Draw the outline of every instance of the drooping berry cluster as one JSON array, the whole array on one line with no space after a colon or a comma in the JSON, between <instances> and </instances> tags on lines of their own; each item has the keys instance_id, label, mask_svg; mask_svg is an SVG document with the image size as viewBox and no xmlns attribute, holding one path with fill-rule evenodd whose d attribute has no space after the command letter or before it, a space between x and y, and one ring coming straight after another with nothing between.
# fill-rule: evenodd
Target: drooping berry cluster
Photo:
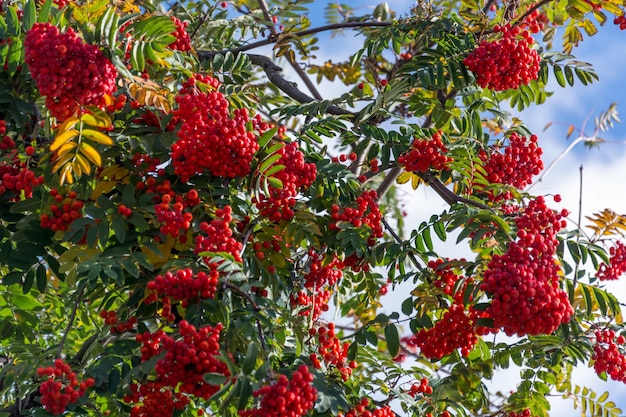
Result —
<instances>
[{"instance_id":1,"label":"drooping berry cluster","mask_svg":"<svg viewBox=\"0 0 626 417\"><path fill-rule=\"evenodd\" d=\"M609 264L603 263L600 265L596 276L601 280L618 280L626 271L626 245L619 241L617 241L614 246L610 248L610 257Z\"/></svg>"},{"instance_id":2,"label":"drooping berry cluster","mask_svg":"<svg viewBox=\"0 0 626 417\"><path fill-rule=\"evenodd\" d=\"M148 381L140 384L131 384L130 388L131 393L124 396L124 402L134 404L130 413L130 417L171 417L176 410L184 410L191 400L181 392L175 392L163 382Z\"/></svg>"},{"instance_id":3,"label":"drooping berry cluster","mask_svg":"<svg viewBox=\"0 0 626 417\"><path fill-rule=\"evenodd\" d=\"M123 333L128 331L132 331L137 323L137 316L132 316L125 322L120 322L115 310L108 311L102 310L99 315L104 321L106 325L110 326L110 330L112 334Z\"/></svg>"},{"instance_id":4,"label":"drooping berry cluster","mask_svg":"<svg viewBox=\"0 0 626 417\"><path fill-rule=\"evenodd\" d=\"M233 118L229 114L229 104L224 95L215 89L219 82L209 77L196 76L187 80L176 99L179 108L174 111L174 115L184 121L177 132L178 139L172 146L171 154L174 171L185 183L191 177L197 174L207 173L213 176L231 178L246 176L250 171L250 165L258 147L257 139L254 132L247 130L246 125L250 120L247 109L237 109L233 111ZM195 88L197 81L210 86L208 93Z\"/></svg>"},{"instance_id":5,"label":"drooping berry cluster","mask_svg":"<svg viewBox=\"0 0 626 417\"><path fill-rule=\"evenodd\" d=\"M220 347L219 340L222 325L218 323L215 327L207 326L197 329L186 321L182 319L178 324L180 338L176 339L166 334L160 330L155 333L145 333L136 335L136 340L142 344L141 353L143 362L159 354L164 354L162 358L158 360L155 368L156 374L156 382L163 384L162 388L168 387L172 390L200 398L207 399L219 390L220 386L208 384L202 377L207 373L214 373L226 376L231 375L226 365L218 359Z\"/></svg>"},{"instance_id":6,"label":"drooping berry cluster","mask_svg":"<svg viewBox=\"0 0 626 417\"><path fill-rule=\"evenodd\" d=\"M332 287L341 279L343 275L342 270L344 266L342 262L334 254L329 261L325 260L323 255L310 248L309 253L310 261L309 272L305 276L305 288L313 289L322 288L327 286Z\"/></svg>"},{"instance_id":7,"label":"drooping berry cluster","mask_svg":"<svg viewBox=\"0 0 626 417\"><path fill-rule=\"evenodd\" d=\"M313 366L320 370L323 362L327 368L334 368L339 372L343 381L347 381L351 375L353 369L357 366L356 362L352 361L348 363L347 358L350 342L341 343L335 332L334 322L327 325L321 325L318 329L312 328L309 332L310 335L316 338L318 349L317 353L312 353L310 356Z\"/></svg>"},{"instance_id":8,"label":"drooping berry cluster","mask_svg":"<svg viewBox=\"0 0 626 417\"><path fill-rule=\"evenodd\" d=\"M163 195L160 203L154 206L157 221L161 224L160 231L163 235L169 235L180 240L182 244L185 243L187 238L185 234L190 227L193 216L191 212L183 212L185 207L182 202L176 202L172 204L170 195L168 194Z\"/></svg>"},{"instance_id":9,"label":"drooping berry cluster","mask_svg":"<svg viewBox=\"0 0 626 417\"><path fill-rule=\"evenodd\" d=\"M11 200L16 201L31 198L33 189L43 184L44 181L43 176L36 176L34 172L29 169L27 163L19 161L19 159L15 158L10 162L0 162L0 196L8 192L15 195Z\"/></svg>"},{"instance_id":10,"label":"drooping berry cluster","mask_svg":"<svg viewBox=\"0 0 626 417\"><path fill-rule=\"evenodd\" d=\"M102 108L106 106L105 95L109 95L115 92L117 72L114 66L96 45L85 44L71 28L65 33L60 33L57 27L53 26L49 23L36 23L26 36L24 45L25 49L25 61L29 68L37 87L42 95L46 96L46 106L52 115L58 119L63 120L76 113L81 106L90 105Z\"/></svg>"},{"instance_id":11,"label":"drooping berry cluster","mask_svg":"<svg viewBox=\"0 0 626 417\"><path fill-rule=\"evenodd\" d=\"M64 413L69 405L77 402L80 397L84 395L88 388L94 386L94 379L88 378L82 382L78 380L75 373L71 371L70 366L60 359L56 359L53 366L38 368L36 373L40 377L47 377L47 381L42 382L39 389L41 396L40 402L48 413L55 415L59 415Z\"/></svg>"},{"instance_id":12,"label":"drooping berry cluster","mask_svg":"<svg viewBox=\"0 0 626 417\"><path fill-rule=\"evenodd\" d=\"M502 33L502 38L494 41L482 41L462 62L475 74L477 84L481 87L499 91L510 89L516 89L521 85L526 85L538 78L540 58L536 50L530 48L534 41L531 34L528 30L522 30L516 26L512 27L508 24L503 26L494 26L494 33Z\"/></svg>"},{"instance_id":13,"label":"drooping berry cluster","mask_svg":"<svg viewBox=\"0 0 626 417\"><path fill-rule=\"evenodd\" d=\"M173 15L171 18L177 28L173 34L177 39L169 45L169 48L183 52L188 51L192 49L190 37L186 30L187 25L188 27L188 22L183 22Z\"/></svg>"},{"instance_id":14,"label":"drooping berry cluster","mask_svg":"<svg viewBox=\"0 0 626 417\"><path fill-rule=\"evenodd\" d=\"M421 353L428 358L440 359L445 356L450 354L457 349L460 349L462 355L467 357L478 341L478 335L488 333L488 329L476 326L476 321L479 317L479 313L471 308L467 312L462 304L455 303L446 311L441 319L437 321L433 327L429 329L421 329L414 337L415 345L420 348Z\"/></svg>"},{"instance_id":15,"label":"drooping berry cluster","mask_svg":"<svg viewBox=\"0 0 626 417\"><path fill-rule=\"evenodd\" d=\"M312 386L313 376L305 365L301 365L293 374L290 381L285 375L281 375L278 380L274 384L262 387L253 393L253 397L261 397L258 407L251 410L239 410L239 417L301 417L307 414L313 407L317 398L317 390Z\"/></svg>"},{"instance_id":16,"label":"drooping berry cluster","mask_svg":"<svg viewBox=\"0 0 626 417\"><path fill-rule=\"evenodd\" d=\"M559 267L555 259L555 255L558 243L555 235L565 224L563 217L567 215L565 209L560 213L548 208L542 196L530 201L516 220L518 229L516 241L511 242L506 252L502 255L494 255L488 265L480 288L493 296L491 306L485 311L494 321L494 327L503 328L507 335L517 334L521 336L525 335L550 334L561 324L568 322L573 311L566 293L559 286Z\"/></svg>"},{"instance_id":17,"label":"drooping berry cluster","mask_svg":"<svg viewBox=\"0 0 626 417\"><path fill-rule=\"evenodd\" d=\"M372 410L367 410L370 405L370 400L367 398L363 398L353 409L349 411L345 414L341 413L338 414L338 417L396 417L396 415L389 406L385 406Z\"/></svg>"},{"instance_id":18,"label":"drooping berry cluster","mask_svg":"<svg viewBox=\"0 0 626 417\"><path fill-rule=\"evenodd\" d=\"M296 142L292 142L280 148L277 152L281 157L269 167L268 170L277 165L283 165L285 168L271 175L282 183L282 188L277 188L270 184L268 186L269 196L261 192L258 199L255 198L254 201L262 216L269 218L272 222L279 222L282 220L290 221L293 217L294 213L292 209L296 202L296 197L300 191L309 187L315 180L317 174L317 170L315 164L305 162L304 155L299 149Z\"/></svg>"},{"instance_id":19,"label":"drooping berry cluster","mask_svg":"<svg viewBox=\"0 0 626 417\"><path fill-rule=\"evenodd\" d=\"M488 155L482 151L479 156L485 163L484 168L486 172L488 180L492 183L497 183L510 185L522 189L531 183L533 176L537 175L542 171L544 166L541 158L543 151L537 144L538 139L536 135L531 135L529 139L514 132L509 139L509 144L502 153L495 149Z\"/></svg>"},{"instance_id":20,"label":"drooping berry cluster","mask_svg":"<svg viewBox=\"0 0 626 417\"><path fill-rule=\"evenodd\" d=\"M366 225L370 230L368 241L368 245L373 246L378 238L383 237L382 218L377 202L377 194L375 190L364 191L355 201L352 207L348 207L340 208L337 204L331 207L331 221L328 227L332 230L339 230L338 222L350 222L354 228L359 228Z\"/></svg>"},{"instance_id":21,"label":"drooping berry cluster","mask_svg":"<svg viewBox=\"0 0 626 417\"><path fill-rule=\"evenodd\" d=\"M217 289L219 274L216 270L211 270L207 272L201 271L195 274L191 269L188 268L179 270L174 273L168 272L163 275L159 275L152 281L147 284L148 290L153 292L153 296L146 299L145 303L155 302L158 297L168 297L172 301L177 301L181 302L182 307L186 308L189 302L213 297Z\"/></svg>"},{"instance_id":22,"label":"drooping berry cluster","mask_svg":"<svg viewBox=\"0 0 626 417\"><path fill-rule=\"evenodd\" d=\"M293 309L299 308L298 315L303 316L311 316L313 322L317 321L322 313L329 310L329 303L332 293L327 289L316 289L315 292L302 290L291 294L290 299L290 304Z\"/></svg>"},{"instance_id":23,"label":"drooping berry cluster","mask_svg":"<svg viewBox=\"0 0 626 417\"><path fill-rule=\"evenodd\" d=\"M425 173L431 170L444 170L453 159L446 156L447 149L441 139L441 132L437 132L429 139L415 139L412 144L409 150L398 158L398 163L403 166L407 172Z\"/></svg>"},{"instance_id":24,"label":"drooping berry cluster","mask_svg":"<svg viewBox=\"0 0 626 417\"><path fill-rule=\"evenodd\" d=\"M414 398L419 395L428 395L432 394L433 390L432 386L430 386L427 378L422 378L419 383L413 383L410 388L408 392L409 395Z\"/></svg>"},{"instance_id":25,"label":"drooping berry cluster","mask_svg":"<svg viewBox=\"0 0 626 417\"><path fill-rule=\"evenodd\" d=\"M83 212L84 202L77 198L76 192L72 191L65 197L55 189L51 189L50 194L54 199L55 203L50 206L51 215L45 214L40 214L40 226L43 228L48 228L54 231L67 231L72 222L77 219L83 217Z\"/></svg>"},{"instance_id":26,"label":"drooping berry cluster","mask_svg":"<svg viewBox=\"0 0 626 417\"><path fill-rule=\"evenodd\" d=\"M626 357L619 348L626 343L626 338L621 335L616 337L615 331L608 329L604 329L595 331L596 341L594 347L594 353L592 357L594 369L598 375L605 373L612 379L616 381L626 382Z\"/></svg>"},{"instance_id":27,"label":"drooping berry cluster","mask_svg":"<svg viewBox=\"0 0 626 417\"><path fill-rule=\"evenodd\" d=\"M229 225L232 220L232 210L230 206L225 206L224 208L216 210L215 214L216 218L209 223L203 221L200 225L200 229L206 236L200 234L195 237L195 253L198 254L204 252L224 252L230 254L238 262L242 262L241 254L242 244L232 237L233 232ZM218 265L209 265L213 267Z\"/></svg>"}]
</instances>

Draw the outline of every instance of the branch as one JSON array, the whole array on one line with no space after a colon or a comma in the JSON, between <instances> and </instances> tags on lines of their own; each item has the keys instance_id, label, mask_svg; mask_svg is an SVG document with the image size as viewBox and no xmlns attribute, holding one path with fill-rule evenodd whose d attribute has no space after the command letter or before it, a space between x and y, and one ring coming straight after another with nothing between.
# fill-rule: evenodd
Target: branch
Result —
<instances>
[{"instance_id":1,"label":"branch","mask_svg":"<svg viewBox=\"0 0 626 417\"><path fill-rule=\"evenodd\" d=\"M481 209L492 210L492 208L484 204L458 195L449 189L437 178L431 174L425 173L418 173L417 175L427 184L432 187L435 191L444 201L450 205L461 203L473 206Z\"/></svg>"},{"instance_id":2,"label":"branch","mask_svg":"<svg viewBox=\"0 0 626 417\"><path fill-rule=\"evenodd\" d=\"M315 99L298 89L296 84L285 79L281 74L283 70L280 66L276 65L270 58L262 55L252 54L247 54L253 64L262 68L268 77L269 81L290 97L300 103L309 103L315 101ZM354 113L336 106L328 106L327 113L334 115L348 115L355 118ZM207 60L223 52L209 51L198 51L198 57L202 60Z\"/></svg>"}]
</instances>

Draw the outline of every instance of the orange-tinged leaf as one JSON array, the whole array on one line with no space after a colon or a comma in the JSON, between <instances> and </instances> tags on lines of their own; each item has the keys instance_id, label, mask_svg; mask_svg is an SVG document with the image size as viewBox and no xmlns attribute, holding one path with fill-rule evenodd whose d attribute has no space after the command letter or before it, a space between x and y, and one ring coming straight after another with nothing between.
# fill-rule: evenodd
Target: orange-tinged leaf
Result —
<instances>
[{"instance_id":1,"label":"orange-tinged leaf","mask_svg":"<svg viewBox=\"0 0 626 417\"><path fill-rule=\"evenodd\" d=\"M113 145L114 143L112 139L108 136L99 131L91 129L83 129L82 133L83 137L88 138L95 142L106 145Z\"/></svg>"},{"instance_id":2,"label":"orange-tinged leaf","mask_svg":"<svg viewBox=\"0 0 626 417\"><path fill-rule=\"evenodd\" d=\"M55 137L55 138L53 142L50 147L50 152L55 152L59 147L73 138L79 135L79 131L75 129L71 129L73 130L64 131Z\"/></svg>"},{"instance_id":3,"label":"orange-tinged leaf","mask_svg":"<svg viewBox=\"0 0 626 417\"><path fill-rule=\"evenodd\" d=\"M81 142L79 149L82 154L90 161L95 165L99 167L102 165L101 155L98 151L86 142Z\"/></svg>"},{"instance_id":4,"label":"orange-tinged leaf","mask_svg":"<svg viewBox=\"0 0 626 417\"><path fill-rule=\"evenodd\" d=\"M566 138L570 139L569 138L574 131L575 129L576 128L572 125L570 125L567 132L566 137Z\"/></svg>"}]
</instances>

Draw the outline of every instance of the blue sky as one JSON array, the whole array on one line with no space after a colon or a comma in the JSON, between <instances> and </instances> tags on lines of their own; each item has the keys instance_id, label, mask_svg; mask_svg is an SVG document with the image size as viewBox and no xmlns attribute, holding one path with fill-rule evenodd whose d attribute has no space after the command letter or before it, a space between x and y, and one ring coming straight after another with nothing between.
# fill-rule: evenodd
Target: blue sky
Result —
<instances>
[{"instance_id":1,"label":"blue sky","mask_svg":"<svg viewBox=\"0 0 626 417\"><path fill-rule=\"evenodd\" d=\"M534 107L514 116L520 117L533 132L539 136L544 152L544 162L546 166L564 150L576 136L575 132L568 140L567 131L570 124L579 129L589 117L585 134L593 133L593 118L606 109L614 102L618 103L618 111L626 112L626 32L622 31L609 20L596 36L584 40L572 53L577 59L592 63L601 81L588 87L578 83L573 87L561 88L554 82L549 87L555 94L542 106ZM598 149L587 149L581 143L565 156L545 178L543 182L532 188L535 194L562 194L563 200L558 208L566 208L572 212L572 220L577 216L580 191L579 171L583 166L582 212L584 217L608 207L619 213L626 213L626 188L623 183L626 178L626 145L612 142L626 141L626 125L618 124L613 129L600 135L606 142ZM409 188L403 189L406 209L411 215L407 221L408 225L417 225L432 214L441 212L447 205L425 187L421 187L415 192ZM611 382L603 383L592 370L583 366L575 372L574 384L587 385L599 393L610 390L611 398L626 414L626 384ZM344 60L355 50L356 42L352 33L346 30L345 35L329 40L327 36L320 34L318 63L331 59L338 61ZM574 411L572 400L566 400L556 397L551 400L553 406L551 417L580 416L580 410ZM497 375L492 382L494 387L504 390L513 389L520 376L515 369ZM314 27L325 23L323 11L329 1L318 1L311 9L310 17ZM442 252L449 257L468 256L467 249L456 246L453 241L441 245ZM373 8L378 3L365 0L351 1L340 1L364 12ZM409 0L392 0L387 2L392 10L406 12L415 1ZM606 285L626 303L626 286L622 281ZM333 98L338 95L339 87L324 83L320 89L324 98ZM391 294L385 297L385 305L398 305L401 297ZM555 36L555 46L557 51L562 30ZM547 123L552 123L551 127L544 131ZM286 70L290 79L297 80Z\"/></svg>"}]
</instances>

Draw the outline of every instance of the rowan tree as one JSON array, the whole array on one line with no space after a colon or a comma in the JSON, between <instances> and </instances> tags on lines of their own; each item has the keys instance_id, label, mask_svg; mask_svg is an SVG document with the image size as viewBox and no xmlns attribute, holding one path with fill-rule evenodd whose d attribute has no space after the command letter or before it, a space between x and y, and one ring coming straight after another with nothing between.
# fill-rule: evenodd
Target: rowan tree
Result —
<instances>
[{"instance_id":1,"label":"rowan tree","mask_svg":"<svg viewBox=\"0 0 626 417\"><path fill-rule=\"evenodd\" d=\"M325 9L326 23L310 17L311 0L254 0L208 1L0 1L0 295L0 416L88 415L137 416L549 416L548 394L575 398L574 406L608 417L622 413L608 397L571 383L573 367L592 364L600 378L626 381L625 337L619 301L601 285L626 272L624 237L626 218L608 209L591 217L589 228L572 219L557 195L534 195L528 188L544 170L540 136L514 117L514 112L545 103L551 78L563 87L597 82L593 67L571 56L584 34L591 36L604 24L623 24L624 0L419 1L407 14L397 14L384 3L364 11L331 2ZM399 205L398 184L431 188L449 207L410 229ZM320 34L344 31L358 43L350 57L320 63L314 53L332 44L317 41ZM520 382L512 393L491 392L485 383L495 372L517 365ZM471 250L472 258L456 259L433 248L450 237ZM321 81L333 81L347 92L324 98L318 90ZM381 312L381 297L392 292L402 300L393 312ZM613 106L596 120L596 131L618 120ZM563 42L554 38L557 28L564 32Z\"/></svg>"}]
</instances>

